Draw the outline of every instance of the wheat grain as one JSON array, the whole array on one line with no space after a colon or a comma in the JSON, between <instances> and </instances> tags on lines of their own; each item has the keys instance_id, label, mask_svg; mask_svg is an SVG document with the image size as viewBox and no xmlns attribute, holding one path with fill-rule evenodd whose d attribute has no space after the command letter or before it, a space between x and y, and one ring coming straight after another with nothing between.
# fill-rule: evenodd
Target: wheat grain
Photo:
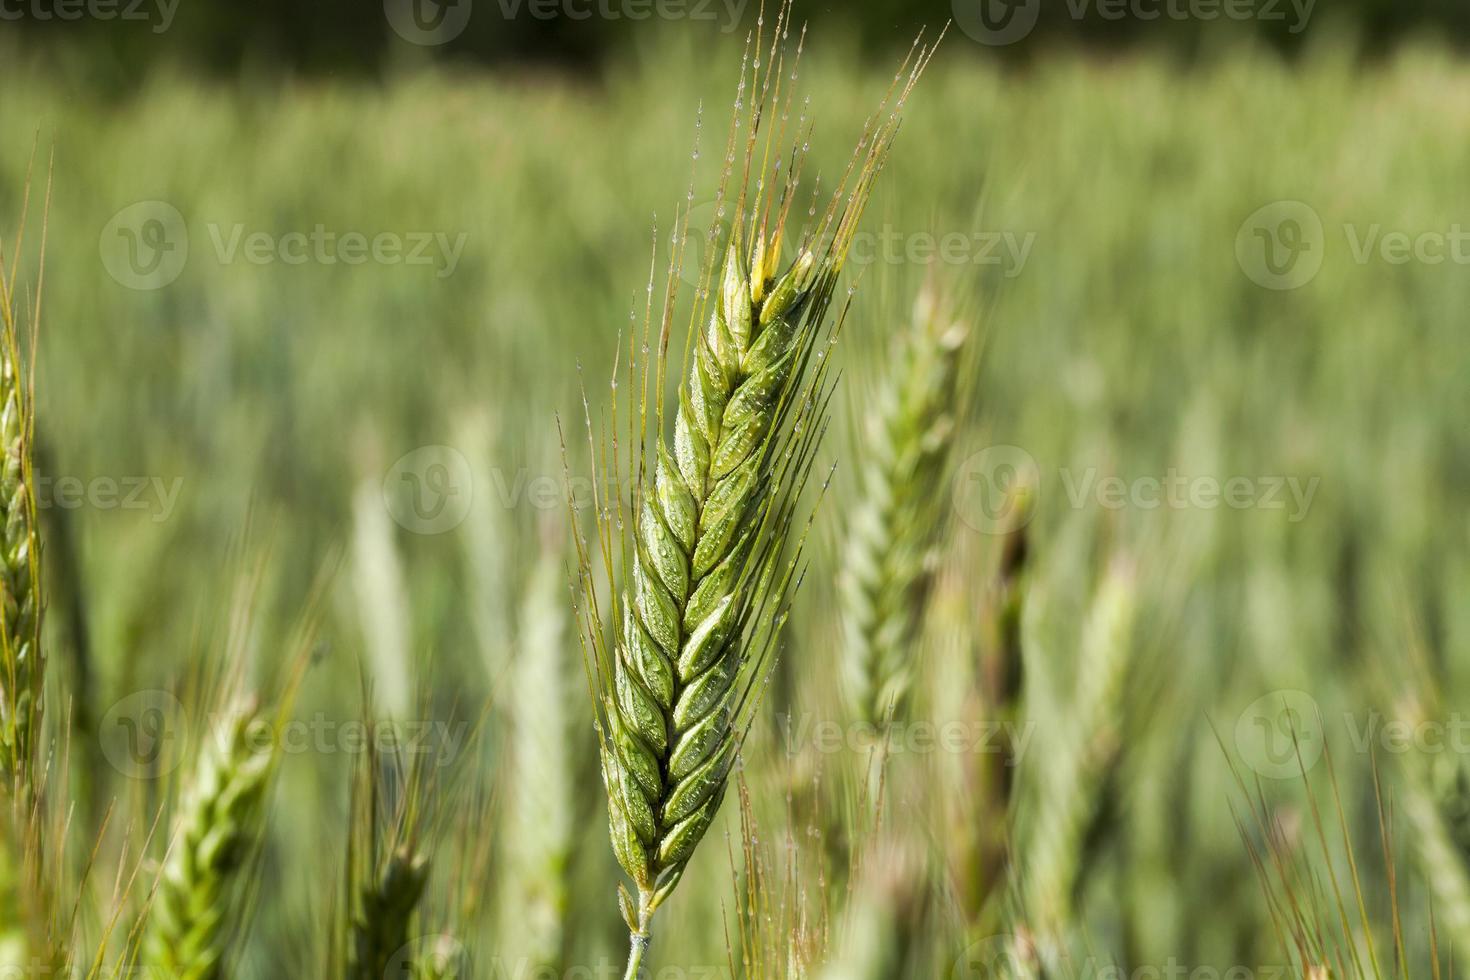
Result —
<instances>
[{"instance_id":1,"label":"wheat grain","mask_svg":"<svg viewBox=\"0 0 1470 980\"><path fill-rule=\"evenodd\" d=\"M609 567L619 540L628 574L609 618L598 614L588 545L579 539L590 677L597 714L614 852L638 891L619 890L620 905L631 936L628 977L637 977L648 944L650 918L674 888L723 800L731 767L758 695L759 679L784 618L795 563L781 563L788 545L800 552L795 513L820 433L827 391L825 351L816 350L858 220L896 129L896 111L868 128L850 170L818 226L801 236L796 258L781 271L781 251L801 154L749 198L743 183L735 200L732 232L719 269L708 271L702 297L714 293L707 323L693 333L676 407L666 409L661 393L671 305L662 313L651 412L646 379L632 442L650 452L649 477L639 459L640 486L631 535L624 540L622 502L614 515L599 509L599 541ZM756 153L757 127L766 103L780 109L778 90L785 79L784 51L774 41L764 77L757 71L746 145L746 180L771 150ZM745 81L743 73L729 153L737 144ZM900 104L926 60L923 50L899 97ZM790 8L783 4L773 36L783 37ZM672 450L662 434L667 422L674 428ZM670 299L678 268L670 269Z\"/></svg>"},{"instance_id":2,"label":"wheat grain","mask_svg":"<svg viewBox=\"0 0 1470 980\"><path fill-rule=\"evenodd\" d=\"M916 662L915 644L934 571L936 544L945 525L945 470L956 424L961 360L972 331L968 323L949 319L931 285L917 299L910 328L898 337L892 369L878 390L864 428L859 469L860 495L851 512L839 577L843 622L845 691L852 716L879 727L898 714L912 681Z\"/></svg>"},{"instance_id":3,"label":"wheat grain","mask_svg":"<svg viewBox=\"0 0 1470 980\"><path fill-rule=\"evenodd\" d=\"M274 766L271 729L250 703L237 704L226 714L221 730L207 739L184 799L177 831L152 904L142 949L143 963L157 975L190 980L214 980L224 975L237 894L248 882L248 873L264 828L267 791Z\"/></svg>"}]
</instances>

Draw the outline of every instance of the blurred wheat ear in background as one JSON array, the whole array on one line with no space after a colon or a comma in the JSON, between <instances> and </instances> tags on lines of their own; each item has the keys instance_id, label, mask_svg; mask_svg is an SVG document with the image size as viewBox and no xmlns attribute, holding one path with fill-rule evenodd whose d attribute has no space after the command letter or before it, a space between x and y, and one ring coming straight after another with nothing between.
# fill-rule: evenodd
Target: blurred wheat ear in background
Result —
<instances>
[{"instance_id":1,"label":"blurred wheat ear in background","mask_svg":"<svg viewBox=\"0 0 1470 980\"><path fill-rule=\"evenodd\" d=\"M904 699L912 683L918 657L917 643L938 558L935 547L950 515L947 472L957 421L967 415L960 384L972 379L973 359L965 359L975 329L952 312L931 281L917 297L908 328L895 334L890 373L881 381L864 423L856 456L859 496L847 513L846 543L839 566L843 622L843 655L845 688L851 717L881 728L890 718L902 718Z\"/></svg>"},{"instance_id":2,"label":"blurred wheat ear in background","mask_svg":"<svg viewBox=\"0 0 1470 980\"><path fill-rule=\"evenodd\" d=\"M664 308L645 320L644 350L656 349L656 363L642 366L641 400L629 408L634 472L640 481L629 537L623 538L623 500L599 509L598 543L609 572L621 561L622 592L605 620L596 609L590 548L579 538L587 661L601 746L614 852L637 891L618 893L631 944L627 976L639 976L655 911L671 894L724 799L731 769L752 715L789 600L802 536L796 511L825 422L827 316L859 218L895 135L899 109L927 60L928 50L918 48L893 82L893 109L881 105L815 227L790 228L805 145L781 156L793 95L781 88L796 71L802 45L787 52L789 5L782 6L769 44L758 34L745 54L754 74L742 71L718 201L734 213L721 267L709 262L693 309L685 375L676 406L664 405L663 379L681 257L670 264ZM783 270L782 246L796 239L797 258ZM728 187L741 142L745 150L733 190ZM781 113L761 145L763 116ZM602 453L617 473L617 441ZM672 450L664 431L673 426Z\"/></svg>"}]
</instances>

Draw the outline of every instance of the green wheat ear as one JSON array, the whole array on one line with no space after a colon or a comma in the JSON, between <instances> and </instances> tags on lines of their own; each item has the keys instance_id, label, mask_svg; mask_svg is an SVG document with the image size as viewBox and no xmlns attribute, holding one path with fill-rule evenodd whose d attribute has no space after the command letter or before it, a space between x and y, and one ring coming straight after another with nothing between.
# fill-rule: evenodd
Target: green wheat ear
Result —
<instances>
[{"instance_id":1,"label":"green wheat ear","mask_svg":"<svg viewBox=\"0 0 1470 980\"><path fill-rule=\"evenodd\" d=\"M946 470L960 406L960 367L973 332L967 321L952 319L929 286L916 301L911 327L898 338L891 372L884 378L865 421L859 459L860 496L850 514L839 582L843 623L845 692L851 715L877 727L899 716L914 676L915 646L935 569L935 550L947 517Z\"/></svg>"},{"instance_id":2,"label":"green wheat ear","mask_svg":"<svg viewBox=\"0 0 1470 980\"><path fill-rule=\"evenodd\" d=\"M33 476L34 429L31 363L22 354L22 343L30 343L29 356L35 355L45 274L39 275L22 311L16 296L16 270L8 266L4 246L0 244L0 971L50 969L57 953L47 929L57 913L53 881L42 866L46 843L41 834L46 812L43 788L45 770L39 749L46 661L40 635L44 602L40 567L41 545ZM13 254L20 255L30 195L29 173L22 200L20 226ZM40 239L40 265L44 271L50 192L48 181Z\"/></svg>"},{"instance_id":3,"label":"green wheat ear","mask_svg":"<svg viewBox=\"0 0 1470 980\"><path fill-rule=\"evenodd\" d=\"M656 368L644 371L642 401L630 411L638 488L628 535L622 503L598 502L599 542L607 576L623 582L609 615L600 615L588 543L578 538L588 673L596 711L613 849L635 890L620 888L620 906L632 935L628 977L638 976L653 914L675 887L724 798L739 745L757 704L762 671L779 633L795 578L796 559L783 563L783 552L801 550L798 504L824 424L828 361L817 347L857 223L897 128L897 111L928 57L920 47L895 80L895 109L879 108L820 222L799 236L785 233L804 152L764 173L772 142L758 149L757 129L766 109L787 113L785 52L777 40L753 78L750 116L742 120L746 79L743 71L730 135L727 179L742 137L746 148L744 174L734 201L733 230L718 270L708 268L694 310L684 379L672 408L663 401L664 362L680 260L675 257L659 329ZM781 269L781 245L798 239L795 260ZM782 5L773 38L785 37L790 5ZM616 473L617 441L606 447ZM751 200L746 191L753 176L758 189Z\"/></svg>"},{"instance_id":4,"label":"green wheat ear","mask_svg":"<svg viewBox=\"0 0 1470 980\"><path fill-rule=\"evenodd\" d=\"M42 710L45 658L41 643L42 593L39 526L33 489L33 393L21 351L23 326L33 337L37 329L41 284L38 280L29 322L23 320L17 308L13 278L0 252L0 454L0 577L0 779L5 793L13 793L18 800L29 801L36 790L36 738ZM43 227L42 250L44 256L45 236Z\"/></svg>"},{"instance_id":5,"label":"green wheat ear","mask_svg":"<svg viewBox=\"0 0 1470 980\"><path fill-rule=\"evenodd\" d=\"M365 885L359 897L359 906L352 923L352 949L347 975L348 980L396 980L391 974L394 959L407 944L410 922L426 887L429 871L428 857L409 846L403 846L390 855L380 872ZM399 971L406 980L412 965L407 963Z\"/></svg>"},{"instance_id":6,"label":"green wheat ear","mask_svg":"<svg viewBox=\"0 0 1470 980\"><path fill-rule=\"evenodd\" d=\"M1085 625L1067 726L1050 757L1036 769L1037 790L1036 815L1028 822L1030 832L1019 854L1024 921L1035 933L1044 960L1054 951L1071 922L1074 891L1088 868L1087 832L1117 758L1117 731L1124 704L1128 671L1134 659L1132 633L1137 611L1136 572L1128 559L1114 558L1091 600Z\"/></svg>"},{"instance_id":7,"label":"green wheat ear","mask_svg":"<svg viewBox=\"0 0 1470 980\"><path fill-rule=\"evenodd\" d=\"M221 732L211 733L184 798L177 836L172 845L152 905L142 948L142 964L155 975L188 980L215 980L225 975L225 963L241 890L249 884L249 872L264 830L267 792L275 761L272 729L251 703L239 703L228 712Z\"/></svg>"}]
</instances>

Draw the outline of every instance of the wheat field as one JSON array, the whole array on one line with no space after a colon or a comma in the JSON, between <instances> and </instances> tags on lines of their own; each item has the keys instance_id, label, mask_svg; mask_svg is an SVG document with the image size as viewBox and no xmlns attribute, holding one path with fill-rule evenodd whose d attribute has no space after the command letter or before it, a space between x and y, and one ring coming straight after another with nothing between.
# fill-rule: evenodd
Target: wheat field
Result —
<instances>
[{"instance_id":1,"label":"wheat field","mask_svg":"<svg viewBox=\"0 0 1470 980\"><path fill-rule=\"evenodd\" d=\"M946 37L889 126L906 43L876 61L839 32L813 32L763 126L775 134L750 200L772 200L797 155L803 160L787 237L730 239L759 220L720 193L729 119L760 99L742 38L651 26L595 74L404 63L379 83L328 78L208 80L166 63L121 94L67 86L20 45L0 46L0 218L5 296L0 683L0 977L625 977L630 942L647 978L878 978L1428 976L1470 951L1470 761L1458 707L1470 693L1470 412L1463 207L1470 67L1423 42L1359 61L1346 38L1324 33L1293 60L1225 33L1188 64L1161 50L1101 58L1071 51L1004 67L958 30ZM861 185L834 264L804 253L796 228L817 224L854 151L884 155ZM789 301L795 368L767 377ZM747 383L740 414L711 419ZM667 293L667 371L656 370Z\"/></svg>"}]
</instances>

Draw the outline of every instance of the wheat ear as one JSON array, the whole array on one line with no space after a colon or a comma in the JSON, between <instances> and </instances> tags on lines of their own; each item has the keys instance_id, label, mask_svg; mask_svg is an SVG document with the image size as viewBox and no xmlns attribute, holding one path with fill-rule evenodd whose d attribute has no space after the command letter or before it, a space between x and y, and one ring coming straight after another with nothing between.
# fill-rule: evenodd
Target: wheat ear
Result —
<instances>
[{"instance_id":1,"label":"wheat ear","mask_svg":"<svg viewBox=\"0 0 1470 980\"><path fill-rule=\"evenodd\" d=\"M360 892L358 909L353 918L351 955L346 980L400 980L391 974L397 957L408 943L409 924L427 885L429 866L427 857L409 846L401 846L389 856L382 869ZM399 967L403 980L407 980L412 963Z\"/></svg>"},{"instance_id":2,"label":"wheat ear","mask_svg":"<svg viewBox=\"0 0 1470 980\"><path fill-rule=\"evenodd\" d=\"M975 654L980 682L966 699L973 716L985 718L996 729L992 750L980 753L961 773L958 794L950 813L950 835L955 844L953 855L958 897L968 925L973 929L989 928L1000 909L1009 868L1019 747L1015 738L1022 720L1024 665L1021 630L1032 544L1028 527L1035 491L1026 485L1014 488L1007 512L1018 516L1016 524L1003 538L993 585L979 609L974 628L956 630L964 636L958 646ZM970 560L963 560L951 571L962 579L956 584L963 589L971 572Z\"/></svg>"},{"instance_id":3,"label":"wheat ear","mask_svg":"<svg viewBox=\"0 0 1470 980\"><path fill-rule=\"evenodd\" d=\"M42 776L37 745L43 703L45 656L41 641L42 610L41 543L34 487L33 460L34 433L32 376L21 353L23 340L30 340L32 358L39 328L50 192L48 184L40 241L41 273L29 298L28 317L17 310L15 270L7 266L4 250L0 245L0 609L0 969L17 966L33 969L51 955L45 924L55 902L41 866ZM21 229L31 193L28 176L22 206ZM20 255L23 236L18 235L13 250Z\"/></svg>"},{"instance_id":4,"label":"wheat ear","mask_svg":"<svg viewBox=\"0 0 1470 980\"><path fill-rule=\"evenodd\" d=\"M1132 660L1131 634L1136 608L1134 573L1124 560L1112 562L1093 598L1085 624L1069 727L1038 772L1039 786L1036 815L1022 856L1023 916L1037 936L1043 961L1051 954L1071 916L1073 893L1085 869L1085 835L1116 759L1119 722L1128 668Z\"/></svg>"},{"instance_id":5,"label":"wheat ear","mask_svg":"<svg viewBox=\"0 0 1470 980\"><path fill-rule=\"evenodd\" d=\"M1413 838L1427 883L1434 898L1436 914L1452 941L1463 948L1470 948L1470 777L1459 755L1444 753L1437 756L1419 754L1407 756L1404 763L1403 809L1413 831ZM1402 713L1407 720L1422 722L1425 718L1411 706Z\"/></svg>"},{"instance_id":6,"label":"wheat ear","mask_svg":"<svg viewBox=\"0 0 1470 980\"><path fill-rule=\"evenodd\" d=\"M39 525L33 491L33 393L21 354L21 323L15 307L14 282L0 255L0 454L0 582L0 781L28 808L34 788L35 736L41 718L45 660L40 638L42 610ZM30 330L35 331L38 312L31 313ZM34 302L39 304L39 284Z\"/></svg>"},{"instance_id":7,"label":"wheat ear","mask_svg":"<svg viewBox=\"0 0 1470 980\"><path fill-rule=\"evenodd\" d=\"M225 975L225 963L238 893L245 884L264 829L267 791L275 760L272 729L251 703L240 703L227 712L222 729L207 739L184 799L180 821L152 905L142 949L143 965L155 975L190 980L215 980Z\"/></svg>"},{"instance_id":8,"label":"wheat ear","mask_svg":"<svg viewBox=\"0 0 1470 980\"><path fill-rule=\"evenodd\" d=\"M774 41L764 76L757 75L747 139L746 180L758 176L760 190L748 201L744 183L736 197L732 232L720 268L707 270L702 298L714 292L706 322L704 301L696 302L690 348L676 406L666 410L662 385L677 265L671 269L652 380L646 374L632 442L653 457L638 460L639 487L630 536L625 539L623 505L599 507L599 539L609 573L620 550L625 571L622 590L606 620L598 612L588 545L579 537L590 683L597 714L614 852L638 891L619 890L620 904L632 938L627 976L637 977L649 942L650 919L674 888L722 802L738 746L758 700L760 678L783 619L796 563L780 561L788 544L799 552L797 506L820 434L827 393L825 352L816 349L852 237L897 125L897 113L879 110L819 226L800 236L796 259L782 272L781 251L802 153L768 176L762 173L771 145L757 153L756 129L764 106L785 110L777 93L787 77L784 50ZM921 48L907 84L896 78L900 103L927 57ZM733 165L741 121L738 107L727 156ZM783 5L773 37L784 36L790 9ZM672 450L662 433L669 422L674 430Z\"/></svg>"},{"instance_id":9,"label":"wheat ear","mask_svg":"<svg viewBox=\"0 0 1470 980\"><path fill-rule=\"evenodd\" d=\"M914 676L915 644L935 568L935 547L946 521L945 471L956 425L961 360L972 332L967 322L949 319L931 285L922 291L915 305L912 323L897 342L892 370L882 383L865 422L859 469L860 495L850 514L839 581L843 623L845 688L851 715L878 727L897 715Z\"/></svg>"},{"instance_id":10,"label":"wheat ear","mask_svg":"<svg viewBox=\"0 0 1470 980\"><path fill-rule=\"evenodd\" d=\"M510 963L523 959L535 970L559 970L570 894L568 867L575 844L575 767L571 752L569 672L575 667L567 654L566 572L561 548L545 543L530 579L520 621L520 644L512 669L512 688L517 695L506 703L512 722L509 738L509 781L505 794L508 810L503 850L507 869L498 955Z\"/></svg>"}]
</instances>

